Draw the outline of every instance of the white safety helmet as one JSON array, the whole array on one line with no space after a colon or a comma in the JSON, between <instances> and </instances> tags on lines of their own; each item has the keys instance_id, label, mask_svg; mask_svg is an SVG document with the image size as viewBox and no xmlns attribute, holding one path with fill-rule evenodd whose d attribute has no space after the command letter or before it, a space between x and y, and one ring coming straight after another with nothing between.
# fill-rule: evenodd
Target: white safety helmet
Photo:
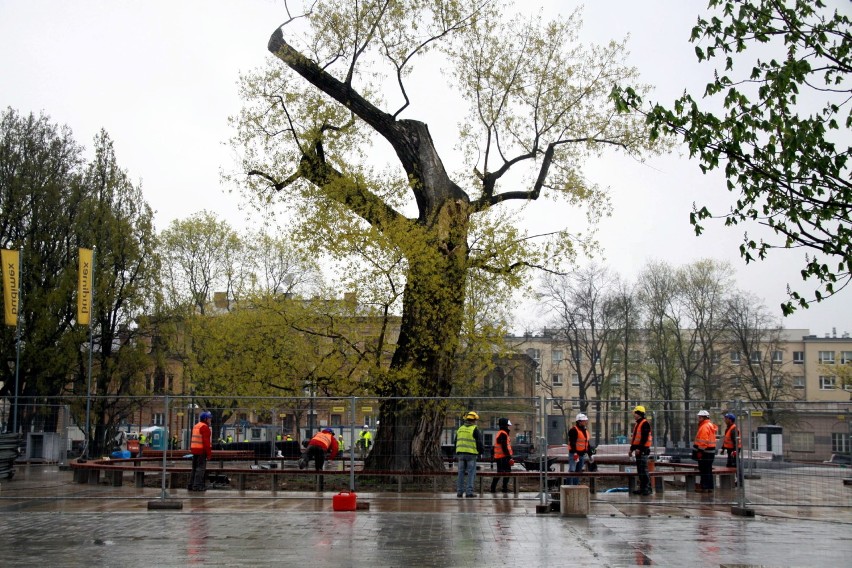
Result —
<instances>
[{"instance_id":1,"label":"white safety helmet","mask_svg":"<svg viewBox=\"0 0 852 568\"><path fill-rule=\"evenodd\" d=\"M576 421L587 421L589 420L587 416L583 413L581 413L576 416Z\"/></svg>"},{"instance_id":2,"label":"white safety helmet","mask_svg":"<svg viewBox=\"0 0 852 568\"><path fill-rule=\"evenodd\" d=\"M700 416L709 417L710 415L708 411L706 410L700 410L697 415Z\"/></svg>"}]
</instances>

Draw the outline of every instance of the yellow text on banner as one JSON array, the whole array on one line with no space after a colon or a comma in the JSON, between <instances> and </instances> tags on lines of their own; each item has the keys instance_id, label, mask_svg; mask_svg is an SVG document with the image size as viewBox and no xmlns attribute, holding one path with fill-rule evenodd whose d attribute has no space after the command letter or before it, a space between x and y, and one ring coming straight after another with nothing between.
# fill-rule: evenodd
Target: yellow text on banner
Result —
<instances>
[{"instance_id":1,"label":"yellow text on banner","mask_svg":"<svg viewBox=\"0 0 852 568\"><path fill-rule=\"evenodd\" d=\"M4 303L4 317L6 325L16 326L18 318L19 298L20 290L19 286L20 282L19 275L19 251L15 250L2 249L0 252L0 262L2 262L3 293Z\"/></svg>"},{"instance_id":2,"label":"yellow text on banner","mask_svg":"<svg viewBox=\"0 0 852 568\"><path fill-rule=\"evenodd\" d=\"M80 325L89 325L91 320L93 265L92 267L93 253L92 249L79 248L79 269L77 313L77 323Z\"/></svg>"}]
</instances>

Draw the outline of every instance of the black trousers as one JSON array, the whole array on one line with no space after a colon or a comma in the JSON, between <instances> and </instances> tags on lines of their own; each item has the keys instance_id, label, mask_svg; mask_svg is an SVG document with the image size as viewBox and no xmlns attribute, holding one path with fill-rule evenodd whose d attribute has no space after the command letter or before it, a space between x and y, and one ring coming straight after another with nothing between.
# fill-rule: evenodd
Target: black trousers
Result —
<instances>
[{"instance_id":1,"label":"black trousers","mask_svg":"<svg viewBox=\"0 0 852 568\"><path fill-rule=\"evenodd\" d=\"M204 453L200 454L192 454L192 469L187 490L203 490L205 487L205 481L207 458L207 454Z\"/></svg>"},{"instance_id":2,"label":"black trousers","mask_svg":"<svg viewBox=\"0 0 852 568\"><path fill-rule=\"evenodd\" d=\"M325 459L325 451L321 447L313 445L309 445L307 449L306 456L306 462L310 462L313 458L315 465L315 471L322 471Z\"/></svg>"},{"instance_id":3,"label":"black trousers","mask_svg":"<svg viewBox=\"0 0 852 568\"><path fill-rule=\"evenodd\" d=\"M511 472L511 467L509 463L511 458L509 457L495 459L498 474L499 473ZM502 477L502 492L508 492L509 477ZM491 492L495 492L499 481L501 477L493 477L491 485Z\"/></svg>"},{"instance_id":4,"label":"black trousers","mask_svg":"<svg viewBox=\"0 0 852 568\"><path fill-rule=\"evenodd\" d=\"M715 452L704 450L702 453L702 458L698 462L698 469L700 476L701 489L714 489L714 479L712 473L712 469L715 457Z\"/></svg>"}]
</instances>

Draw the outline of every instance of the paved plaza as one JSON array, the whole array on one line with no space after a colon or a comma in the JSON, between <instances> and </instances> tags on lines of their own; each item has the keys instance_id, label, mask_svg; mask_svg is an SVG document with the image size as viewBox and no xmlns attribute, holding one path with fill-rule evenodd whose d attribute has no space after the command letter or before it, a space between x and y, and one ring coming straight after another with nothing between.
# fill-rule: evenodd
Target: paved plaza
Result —
<instances>
[{"instance_id":1,"label":"paved plaza","mask_svg":"<svg viewBox=\"0 0 852 568\"><path fill-rule=\"evenodd\" d=\"M311 493L228 492L209 491L199 498L177 489L166 501L181 503L181 510L149 510L149 503L164 495L156 490L72 484L57 476L23 475L20 480L0 483L0 547L3 567L36 566L250 566L457 567L516 566L527 568L546 566L852 566L852 515L848 507L815 507L804 510L759 508L754 518L732 516L729 505L718 505L700 495L684 495L680 501L668 502L645 497L614 502L594 498L588 518L567 518L554 513L536 514L536 495L507 496L487 494L473 499L456 499L454 495L375 493L358 494L359 503L369 503L369 510L338 512L332 511L333 492Z\"/></svg>"}]
</instances>

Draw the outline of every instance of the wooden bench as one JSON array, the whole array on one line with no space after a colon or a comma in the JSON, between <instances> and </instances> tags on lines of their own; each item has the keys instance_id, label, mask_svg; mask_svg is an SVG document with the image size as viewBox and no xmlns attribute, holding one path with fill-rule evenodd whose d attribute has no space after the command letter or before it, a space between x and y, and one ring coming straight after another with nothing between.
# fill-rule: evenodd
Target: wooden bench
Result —
<instances>
[{"instance_id":1,"label":"wooden bench","mask_svg":"<svg viewBox=\"0 0 852 568\"><path fill-rule=\"evenodd\" d=\"M162 458L140 458L73 462L69 465L74 472L74 481L80 483L99 484L101 471L112 486L121 486L124 472L133 472L136 488L144 487L145 474L163 475ZM345 467L339 470L326 470L322 471L278 468L256 469L225 467L221 462L219 468L208 470L208 474L233 478L236 490L245 491L249 477L266 476L270 477L270 488L273 493L277 491L279 480L283 477L306 476L316 476L317 490L323 490L323 482L325 477L338 478L352 476L352 470ZM438 479L444 477L456 478L459 472L451 469L421 472L354 469L354 477L379 477L396 479L397 491L401 493L405 479L431 479L433 492L438 493ZM596 493L596 479L625 479L628 484L628 490L632 491L638 474L634 471L563 472L562 473L548 472L547 477L560 484L563 478L575 478L588 484L592 494ZM661 468L649 473L656 491L664 491L664 478L684 477L687 491L694 491L698 465L688 464L658 464ZM509 472L477 471L480 494L486 481L496 477L508 477L512 480L514 496L519 495L518 480L541 478L545 473L537 471L513 471ZM736 468L714 468L713 473L719 477L719 488L732 489L736 473ZM164 469L170 486L172 474L190 474L191 467L171 465Z\"/></svg>"}]
</instances>

